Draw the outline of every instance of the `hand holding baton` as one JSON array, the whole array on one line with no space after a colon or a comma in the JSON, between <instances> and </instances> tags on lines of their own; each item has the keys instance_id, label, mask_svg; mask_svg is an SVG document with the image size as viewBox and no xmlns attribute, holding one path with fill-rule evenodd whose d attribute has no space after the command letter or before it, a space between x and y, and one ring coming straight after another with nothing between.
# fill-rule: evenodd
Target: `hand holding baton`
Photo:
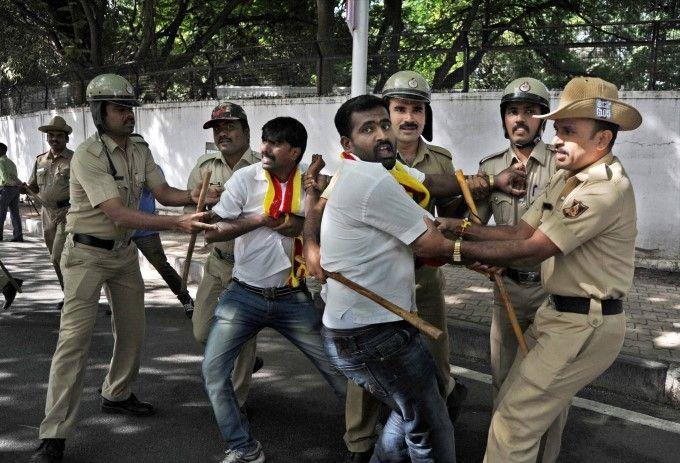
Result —
<instances>
[{"instance_id":1,"label":"hand holding baton","mask_svg":"<svg viewBox=\"0 0 680 463\"><path fill-rule=\"evenodd\" d=\"M182 276L181 287L184 292L186 290L189 271L193 253L197 237L197 233L192 233L190 239L186 257L182 271ZM212 171L206 171L202 181L201 188L197 205L196 212L203 212L205 205L205 200L210 183Z\"/></svg>"},{"instance_id":2,"label":"hand holding baton","mask_svg":"<svg viewBox=\"0 0 680 463\"><path fill-rule=\"evenodd\" d=\"M511 302L510 297L500 274L493 272L493 278L499 290L502 303L506 311L521 350L525 356L528 354L528 347L521 329L518 322L517 317ZM481 221L478 215L477 209L466 181L462 170L456 170L455 175L466 203L470 210L473 222L481 225Z\"/></svg>"}]
</instances>

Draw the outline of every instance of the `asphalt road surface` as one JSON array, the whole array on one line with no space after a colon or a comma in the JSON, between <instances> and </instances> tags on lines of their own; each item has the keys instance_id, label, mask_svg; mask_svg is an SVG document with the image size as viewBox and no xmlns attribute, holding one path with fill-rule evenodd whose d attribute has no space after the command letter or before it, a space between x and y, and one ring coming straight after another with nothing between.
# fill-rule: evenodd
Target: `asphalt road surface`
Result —
<instances>
[{"instance_id":1,"label":"asphalt road surface","mask_svg":"<svg viewBox=\"0 0 680 463\"><path fill-rule=\"evenodd\" d=\"M217 462L224 450L200 376L201 347L193 341L190 323L172 294L155 274L149 272L147 283L147 336L141 371L134 390L140 399L153 402L159 411L154 417L138 418L102 414L99 410L99 387L106 372L112 347L110 317L105 314L106 305L103 298L91 345L79 422L73 437L67 440L65 463ZM60 298L57 282L42 243L32 238L26 244L0 243L0 258L15 275L26 280L24 293L19 295L10 311L0 313L0 462L26 462L37 445L37 429L42 418L50 361L56 342L60 314L53 308ZM308 360L280 335L265 329L258 338L258 351L266 364L254 377L247 406L254 435L263 443L268 462L300 462L335 463L344 461L343 408ZM677 412L665 408L637 406L634 413L588 401L580 401L582 407L572 407L559 462L680 462L680 423ZM456 427L458 462L480 462L483 456L491 404L491 389L486 376L471 369L454 369L471 391Z\"/></svg>"}]
</instances>

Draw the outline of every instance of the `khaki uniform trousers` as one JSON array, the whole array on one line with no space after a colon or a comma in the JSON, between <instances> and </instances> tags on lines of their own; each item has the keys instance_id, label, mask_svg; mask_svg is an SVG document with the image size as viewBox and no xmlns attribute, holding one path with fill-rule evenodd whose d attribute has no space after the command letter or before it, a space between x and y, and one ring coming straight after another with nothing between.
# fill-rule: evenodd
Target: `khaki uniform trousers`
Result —
<instances>
[{"instance_id":1,"label":"khaki uniform trousers","mask_svg":"<svg viewBox=\"0 0 680 463\"><path fill-rule=\"evenodd\" d=\"M530 351L525 359L519 351L508 375L499 392L499 402L491 422L484 461L490 463L535 463L538 455L540 439L556 419L565 419L569 405L574 395L604 372L616 359L623 344L626 330L625 314L603 316L599 302L592 299L589 314L585 315L556 311L551 300L547 298L537 312L534 322L524 334Z\"/></svg>"},{"instance_id":2,"label":"khaki uniform trousers","mask_svg":"<svg viewBox=\"0 0 680 463\"><path fill-rule=\"evenodd\" d=\"M204 266L203 277L197 289L194 312L192 318L193 331L195 339L205 345L209 334L215 309L217 305L220 294L227 289L232 277L233 264L219 258L213 250L208 257ZM252 372L256 354L256 337L254 337L243 345L241 352L235 361L232 376L232 380L239 407L243 407L246 402L251 382Z\"/></svg>"},{"instance_id":3,"label":"khaki uniform trousers","mask_svg":"<svg viewBox=\"0 0 680 463\"><path fill-rule=\"evenodd\" d=\"M434 359L437 370L437 377L443 397L447 397L456 385L450 373L449 354L449 344L443 291L444 283L443 275L440 269L428 266L424 266L416 270L416 304L419 316L444 332L444 336L437 342L426 336L423 336L429 351ZM376 443L378 437L376 430L382 403L361 387L352 381L348 381L345 413L346 429L344 439L349 451L354 452L366 452Z\"/></svg>"},{"instance_id":4,"label":"khaki uniform trousers","mask_svg":"<svg viewBox=\"0 0 680 463\"><path fill-rule=\"evenodd\" d=\"M39 438L67 438L72 434L80 403L88 352L94 327L97 317L101 288L105 287L112 313L111 322L114 341L113 353L107 374L102 385L102 397L115 401L127 400L131 393L130 386L137 376L139 370L141 350L145 332L144 285L139 266L136 247L132 244L119 250L111 251L74 243L71 237L67 237L61 262L64 279L64 306L62 310L58 342L51 364L45 411L46 415L40 426Z\"/></svg>"},{"instance_id":5,"label":"khaki uniform trousers","mask_svg":"<svg viewBox=\"0 0 680 463\"><path fill-rule=\"evenodd\" d=\"M498 288L494 287L494 303L490 335L490 347L492 382L493 410L497 408L499 391L508 374L518 352L518 343L505 309L502 304ZM518 283L507 277L503 279L513 304L521 330L525 332L534 320L536 311L546 299L547 295L543 289L541 283ZM566 421L566 414L553 422L542 439L541 463L551 463L555 462L560 452L562 434Z\"/></svg>"},{"instance_id":6,"label":"khaki uniform trousers","mask_svg":"<svg viewBox=\"0 0 680 463\"><path fill-rule=\"evenodd\" d=\"M43 232L43 237L51 257L51 262L57 275L61 288L64 289L64 282L60 266L61 257L66 239L67 235L65 231L65 218L57 223L52 217L46 207L41 207L41 217Z\"/></svg>"}]
</instances>

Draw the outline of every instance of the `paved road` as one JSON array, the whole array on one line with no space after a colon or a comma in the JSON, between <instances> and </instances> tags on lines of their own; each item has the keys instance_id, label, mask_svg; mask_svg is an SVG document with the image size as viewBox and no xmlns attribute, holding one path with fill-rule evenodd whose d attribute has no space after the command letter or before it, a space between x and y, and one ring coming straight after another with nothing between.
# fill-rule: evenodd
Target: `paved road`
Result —
<instances>
[{"instance_id":1,"label":"paved road","mask_svg":"<svg viewBox=\"0 0 680 463\"><path fill-rule=\"evenodd\" d=\"M209 462L218 460L222 448L210 407L202 387L199 371L201 349L193 341L189 324L172 294L153 277L147 283L147 343L135 392L140 398L153 401L159 409L157 416L141 419L100 414L97 390L105 373L111 350L110 320L102 304L92 343L79 424L74 437L67 442L67 463ZM56 342L59 314L52 308L60 298L57 283L40 242L32 239L24 244L0 243L0 257L9 268L27 281L25 294L19 295L11 311L0 313L0 462L26 461L36 443L37 427L42 417L50 358ZM268 330L260 335L258 347L266 365L255 377L248 405L255 436L262 441L270 462L299 462L335 463L343 461L344 447L341 438L343 430L343 409L308 361L278 334ZM561 462L676 462L680 453L680 436L676 433L579 408L573 408L565 436ZM463 378L471 392L456 430L459 462L481 462L489 419L491 389L486 382ZM661 422L658 427L672 427Z\"/></svg>"}]
</instances>

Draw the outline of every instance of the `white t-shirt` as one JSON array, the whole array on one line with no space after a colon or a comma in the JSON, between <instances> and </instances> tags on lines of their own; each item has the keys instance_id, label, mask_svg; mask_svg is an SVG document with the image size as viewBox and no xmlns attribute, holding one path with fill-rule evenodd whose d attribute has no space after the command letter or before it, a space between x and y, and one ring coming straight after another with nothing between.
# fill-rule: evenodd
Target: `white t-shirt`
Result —
<instances>
[{"instance_id":1,"label":"white t-shirt","mask_svg":"<svg viewBox=\"0 0 680 463\"><path fill-rule=\"evenodd\" d=\"M413 255L409 245L427 230L424 216L433 217L416 203L380 163L372 163L359 160L343 160L340 168L334 177L334 184L324 211L321 227L321 263L324 269L339 273L408 311L415 311L415 283ZM323 317L323 324L329 328L344 329L401 320L398 316L334 280L328 278L325 293L326 305ZM414 169L408 169L410 174L422 182L426 175Z\"/></svg>"},{"instance_id":2,"label":"white t-shirt","mask_svg":"<svg viewBox=\"0 0 680 463\"><path fill-rule=\"evenodd\" d=\"M235 262L232 276L247 284L262 288L284 286L290 273L293 240L278 233L267 227L260 227L236 238L234 242L234 254ZM213 211L222 218L232 220L244 217L264 214L263 203L268 184L261 162L236 170L225 185L225 189L220 198L219 203L214 206ZM305 197L303 191L301 201L303 206ZM300 166L304 173L306 166ZM304 209L299 215L304 216Z\"/></svg>"}]
</instances>

